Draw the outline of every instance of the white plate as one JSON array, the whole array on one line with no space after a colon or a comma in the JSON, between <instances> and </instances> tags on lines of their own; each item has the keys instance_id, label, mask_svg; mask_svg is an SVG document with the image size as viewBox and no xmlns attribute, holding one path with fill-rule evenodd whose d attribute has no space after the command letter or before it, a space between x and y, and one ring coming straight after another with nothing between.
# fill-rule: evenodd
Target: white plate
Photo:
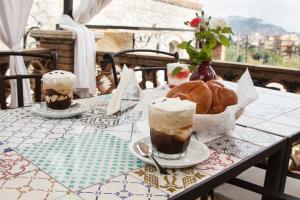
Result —
<instances>
[{"instance_id":1,"label":"white plate","mask_svg":"<svg viewBox=\"0 0 300 200\"><path fill-rule=\"evenodd\" d=\"M183 168L193 166L199 164L209 158L210 152L209 148L204 144L196 140L191 138L190 143L188 147L187 152L185 157L177 160L169 160L163 159L156 157L157 160L162 167L171 168ZM148 136L136 140L130 143L130 152L135 156L146 163L150 164L154 164L153 161L146 157L141 156L138 152L136 148L137 143L139 142L143 142L148 145L150 146L151 145L151 141L149 136Z\"/></svg>"},{"instance_id":2,"label":"white plate","mask_svg":"<svg viewBox=\"0 0 300 200\"><path fill-rule=\"evenodd\" d=\"M35 113L44 117L51 118L67 118L79 115L89 110L89 109L88 105L85 104L80 102L72 104L68 109L62 110L55 110L47 107L45 102L41 102L43 103L33 105L32 107L32 111Z\"/></svg>"}]
</instances>

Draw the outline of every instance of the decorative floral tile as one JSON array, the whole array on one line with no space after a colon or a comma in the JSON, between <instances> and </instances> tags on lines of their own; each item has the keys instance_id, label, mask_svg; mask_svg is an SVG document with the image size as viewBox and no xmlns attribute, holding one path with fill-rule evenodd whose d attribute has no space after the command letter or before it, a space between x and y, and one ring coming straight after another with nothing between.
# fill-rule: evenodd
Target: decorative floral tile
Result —
<instances>
[{"instance_id":1,"label":"decorative floral tile","mask_svg":"<svg viewBox=\"0 0 300 200\"><path fill-rule=\"evenodd\" d=\"M107 102L104 102L103 104L93 108L88 112L83 115L79 120L82 122L86 123L86 124L94 126L100 129L104 129L112 127L118 126L124 123L120 118L120 116L124 114L124 112L120 112L112 115L108 115L106 114ZM127 106L129 107L125 112L131 111L136 102L128 102L128 104Z\"/></svg>"},{"instance_id":2,"label":"decorative floral tile","mask_svg":"<svg viewBox=\"0 0 300 200\"><path fill-rule=\"evenodd\" d=\"M96 200L100 199L121 200L125 199L132 200L145 200L143 199L152 200L160 200L167 199L171 196L147 184L142 181L135 178L129 175L122 175L117 177L101 183L95 185L89 188L83 189L77 193L85 200Z\"/></svg>"},{"instance_id":3,"label":"decorative floral tile","mask_svg":"<svg viewBox=\"0 0 300 200\"><path fill-rule=\"evenodd\" d=\"M271 134L261 131L249 128L242 127L240 126L236 126L236 129L226 134L226 135L242 140L255 144L262 146L269 146L283 138L272 134Z\"/></svg>"},{"instance_id":4,"label":"decorative floral tile","mask_svg":"<svg viewBox=\"0 0 300 200\"><path fill-rule=\"evenodd\" d=\"M223 136L207 143L206 144L208 147L214 150L227 154L232 155L237 157L242 158L246 157L256 152L262 148L262 147L248 142L237 139L231 137Z\"/></svg>"},{"instance_id":5,"label":"decorative floral tile","mask_svg":"<svg viewBox=\"0 0 300 200\"><path fill-rule=\"evenodd\" d=\"M173 169L168 169L169 175L161 175L154 166L150 165L147 165L137 170L130 172L129 175L131 175L141 180L155 188L156 188L171 195L174 195L193 185L202 181L209 177L209 175L205 174L198 169L196 168Z\"/></svg>"},{"instance_id":6,"label":"decorative floral tile","mask_svg":"<svg viewBox=\"0 0 300 200\"><path fill-rule=\"evenodd\" d=\"M80 135L84 133L95 133L98 129L94 127L85 125L81 122L77 122L76 119L49 119L38 116L35 116L22 119L1 123L2 130L0 130L0 140L8 146L15 149L25 147L31 146L34 144L52 142L60 138L68 137L76 135Z\"/></svg>"},{"instance_id":7,"label":"decorative floral tile","mask_svg":"<svg viewBox=\"0 0 300 200\"><path fill-rule=\"evenodd\" d=\"M100 129L104 129L110 127L112 127L120 125L120 119L115 116L108 116L105 115L101 116L91 116L87 118L84 118L80 119L80 121L90 125L92 125Z\"/></svg>"},{"instance_id":8,"label":"decorative floral tile","mask_svg":"<svg viewBox=\"0 0 300 200\"><path fill-rule=\"evenodd\" d=\"M208 175L213 175L223 170L240 161L242 159L233 156L225 154L212 150L211 151L209 158L205 161L196 166L195 167L205 173L210 174Z\"/></svg>"},{"instance_id":9,"label":"decorative floral tile","mask_svg":"<svg viewBox=\"0 0 300 200\"><path fill-rule=\"evenodd\" d=\"M25 200L36 200L41 199L46 200L55 199L62 196L66 196L69 192L68 190L53 179L41 171L33 171L23 174L19 175L15 177L0 179L0 195L1 199L14 200L20 199Z\"/></svg>"},{"instance_id":10,"label":"decorative floral tile","mask_svg":"<svg viewBox=\"0 0 300 200\"><path fill-rule=\"evenodd\" d=\"M0 154L0 179L18 175L19 174L21 174L31 171L38 169L33 165L32 165L30 161L29 161L25 158L16 152L15 151L11 151L9 152Z\"/></svg>"},{"instance_id":11,"label":"decorative floral tile","mask_svg":"<svg viewBox=\"0 0 300 200\"><path fill-rule=\"evenodd\" d=\"M129 153L128 143L109 134L99 132L94 134L86 134L70 138L60 139L55 142L37 145L31 147L18 149L19 152L30 160L41 169L74 191L84 188L104 180L138 168L144 165L141 161Z\"/></svg>"}]
</instances>

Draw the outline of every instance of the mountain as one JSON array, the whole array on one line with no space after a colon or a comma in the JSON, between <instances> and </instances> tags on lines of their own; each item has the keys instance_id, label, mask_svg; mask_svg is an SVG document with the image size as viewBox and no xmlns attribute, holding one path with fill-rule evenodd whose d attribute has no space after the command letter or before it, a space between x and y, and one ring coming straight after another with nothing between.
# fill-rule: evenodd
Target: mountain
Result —
<instances>
[{"instance_id":1,"label":"mountain","mask_svg":"<svg viewBox=\"0 0 300 200\"><path fill-rule=\"evenodd\" d=\"M236 35L240 32L240 36L251 35L256 33L260 33L261 35L270 36L289 33L285 29L279 26L272 24L264 22L262 19L256 18L247 18L239 16L230 16L226 18L227 23L232 27L233 31Z\"/></svg>"}]
</instances>

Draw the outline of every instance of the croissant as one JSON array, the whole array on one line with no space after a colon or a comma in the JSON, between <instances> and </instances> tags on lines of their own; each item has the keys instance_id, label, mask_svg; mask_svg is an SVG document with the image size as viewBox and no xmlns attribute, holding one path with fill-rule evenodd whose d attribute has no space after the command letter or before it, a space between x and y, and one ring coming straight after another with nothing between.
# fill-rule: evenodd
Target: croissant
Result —
<instances>
[{"instance_id":1,"label":"croissant","mask_svg":"<svg viewBox=\"0 0 300 200\"><path fill-rule=\"evenodd\" d=\"M176 87L169 91L167 95L168 98L174 98L178 97L182 100L189 100L194 102L197 104L196 109L196 113L202 114L207 113L210 111L212 104L212 93L210 89L205 82L201 81L192 81L184 83Z\"/></svg>"},{"instance_id":2,"label":"croissant","mask_svg":"<svg viewBox=\"0 0 300 200\"><path fill-rule=\"evenodd\" d=\"M198 81L190 81L182 84L170 90L166 97L170 98L174 98L178 97L182 100L189 100L194 102L197 104L196 111L197 114L217 114L223 112L226 108L228 106L232 105L237 104L238 99L234 91L228 88L224 87L224 85L218 82L213 80L205 82L200 80Z\"/></svg>"}]
</instances>

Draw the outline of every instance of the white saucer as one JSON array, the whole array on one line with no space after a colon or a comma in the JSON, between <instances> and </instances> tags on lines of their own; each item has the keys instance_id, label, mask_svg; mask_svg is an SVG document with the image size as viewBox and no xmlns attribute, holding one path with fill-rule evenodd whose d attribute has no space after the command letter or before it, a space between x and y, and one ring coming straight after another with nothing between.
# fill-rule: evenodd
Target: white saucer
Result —
<instances>
[{"instance_id":1,"label":"white saucer","mask_svg":"<svg viewBox=\"0 0 300 200\"><path fill-rule=\"evenodd\" d=\"M171 168L183 168L193 166L199 164L209 158L210 152L209 148L204 144L196 140L191 138L190 143L187 150L186 155L185 157L177 160L169 160L163 159L156 157L157 160L162 167ZM150 164L154 164L153 161L146 157L141 156L138 152L136 148L137 143L139 142L143 142L148 145L151 145L151 141L149 136L148 136L136 140L132 142L131 142L129 147L130 151L133 155L146 163Z\"/></svg>"},{"instance_id":2,"label":"white saucer","mask_svg":"<svg viewBox=\"0 0 300 200\"><path fill-rule=\"evenodd\" d=\"M80 102L72 104L68 109L62 110L55 110L47 107L45 102L41 102L43 103L33 105L32 107L32 111L35 113L44 117L51 118L67 118L79 115L89 110L89 109L88 105L85 104Z\"/></svg>"}]
</instances>

